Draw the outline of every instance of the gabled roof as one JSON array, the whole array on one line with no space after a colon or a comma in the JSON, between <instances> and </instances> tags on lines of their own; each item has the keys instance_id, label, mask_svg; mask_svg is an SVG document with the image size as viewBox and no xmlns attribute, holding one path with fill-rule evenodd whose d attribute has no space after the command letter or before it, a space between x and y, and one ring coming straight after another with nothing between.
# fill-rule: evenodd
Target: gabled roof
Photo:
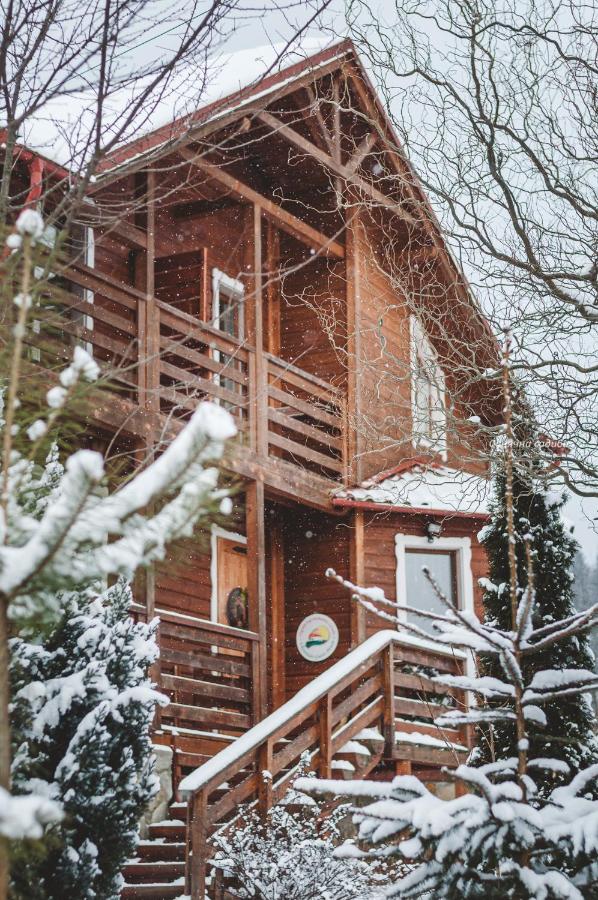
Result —
<instances>
[{"instance_id":1,"label":"gabled roof","mask_svg":"<svg viewBox=\"0 0 598 900\"><path fill-rule=\"evenodd\" d=\"M190 113L173 119L161 126L119 148L107 158L105 168L111 169L139 156L168 145L180 138L191 137L194 128L208 125L216 127L231 113L243 114L245 107L259 100L261 107L307 74L314 81L335 62L334 69L339 67L343 59L351 55L357 56L351 40L345 39L330 46L308 54L298 61L270 74L268 70L274 66L268 63L268 56L277 55L281 48L276 46L252 49L249 56L248 51L232 54L222 69L224 76L224 91L216 82L214 86L218 96ZM226 85L231 86L231 79L239 84L234 90L227 92ZM308 43L303 50L310 48ZM250 64L251 56L254 64Z\"/></svg>"},{"instance_id":2,"label":"gabled roof","mask_svg":"<svg viewBox=\"0 0 598 900\"><path fill-rule=\"evenodd\" d=\"M488 480L480 476L441 465L414 459L405 462L393 469L383 472L364 481L358 486L337 491L333 499L333 505L339 507L352 507L443 516L451 515L480 518L487 517L489 509L490 485Z\"/></svg>"}]
</instances>

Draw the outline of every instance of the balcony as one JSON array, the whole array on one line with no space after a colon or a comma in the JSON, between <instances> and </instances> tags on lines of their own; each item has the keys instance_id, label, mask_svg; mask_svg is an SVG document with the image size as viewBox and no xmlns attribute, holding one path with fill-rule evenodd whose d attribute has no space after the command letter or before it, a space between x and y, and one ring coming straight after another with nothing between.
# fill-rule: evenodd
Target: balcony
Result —
<instances>
[{"instance_id":1,"label":"balcony","mask_svg":"<svg viewBox=\"0 0 598 900\"><path fill-rule=\"evenodd\" d=\"M341 389L277 357L225 333L172 306L85 265L72 262L59 290L54 290L43 328L33 335L30 359L48 370L70 356L70 346L79 343L88 348L103 369L105 389L112 393L106 405L114 416L116 408L121 411L119 428L152 444L178 429L202 400L209 400L227 407L236 420L239 431L238 445L234 455L240 472L251 463L278 468L280 473L304 472L319 485L334 486L346 473L346 400ZM99 421L103 411L94 404L93 416Z\"/></svg>"}]
</instances>

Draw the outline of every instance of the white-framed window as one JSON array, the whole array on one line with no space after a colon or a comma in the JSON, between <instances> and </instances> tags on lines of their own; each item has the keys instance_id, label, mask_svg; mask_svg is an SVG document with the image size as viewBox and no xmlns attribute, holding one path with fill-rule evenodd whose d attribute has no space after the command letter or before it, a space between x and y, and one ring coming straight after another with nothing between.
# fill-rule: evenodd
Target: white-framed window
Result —
<instances>
[{"instance_id":1,"label":"white-framed window","mask_svg":"<svg viewBox=\"0 0 598 900\"><path fill-rule=\"evenodd\" d=\"M240 339L244 338L244 286L242 282L227 275L217 268L212 269L212 322L213 326L227 334Z\"/></svg>"},{"instance_id":2,"label":"white-framed window","mask_svg":"<svg viewBox=\"0 0 598 900\"><path fill-rule=\"evenodd\" d=\"M412 429L414 446L433 450L446 457L446 395L444 374L439 364L437 355L421 325L416 317L412 316L410 321L411 367L411 385Z\"/></svg>"},{"instance_id":3,"label":"white-framed window","mask_svg":"<svg viewBox=\"0 0 598 900\"><path fill-rule=\"evenodd\" d=\"M395 535L396 573L396 594L398 603L424 611L445 615L447 611L422 571L424 565L428 568L445 594L462 610L474 611L473 577L471 567L471 539L467 537L439 537L432 543L424 536L414 536L400 533ZM410 622L425 631L433 632L431 620L417 614L401 611L398 616L404 621Z\"/></svg>"}]
</instances>

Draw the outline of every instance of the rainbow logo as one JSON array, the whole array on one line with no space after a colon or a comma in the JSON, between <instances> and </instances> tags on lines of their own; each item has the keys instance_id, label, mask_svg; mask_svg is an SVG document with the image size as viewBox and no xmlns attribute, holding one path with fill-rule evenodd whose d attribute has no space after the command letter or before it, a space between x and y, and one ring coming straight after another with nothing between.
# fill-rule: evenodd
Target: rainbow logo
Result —
<instances>
[{"instance_id":1,"label":"rainbow logo","mask_svg":"<svg viewBox=\"0 0 598 900\"><path fill-rule=\"evenodd\" d=\"M330 639L330 633L328 629L325 625L319 625L310 632L305 645L307 648L324 644Z\"/></svg>"}]
</instances>

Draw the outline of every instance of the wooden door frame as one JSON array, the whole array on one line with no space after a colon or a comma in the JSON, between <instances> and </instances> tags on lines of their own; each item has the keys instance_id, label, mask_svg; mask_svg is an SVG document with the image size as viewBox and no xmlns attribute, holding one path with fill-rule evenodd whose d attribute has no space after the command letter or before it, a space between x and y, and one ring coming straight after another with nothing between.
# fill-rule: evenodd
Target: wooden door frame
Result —
<instances>
[{"instance_id":1,"label":"wooden door frame","mask_svg":"<svg viewBox=\"0 0 598 900\"><path fill-rule=\"evenodd\" d=\"M218 539L228 540L235 543L247 545L247 537L239 533L227 530L219 526L213 525L211 529L210 585L211 589L210 600L210 621L218 623Z\"/></svg>"}]
</instances>

